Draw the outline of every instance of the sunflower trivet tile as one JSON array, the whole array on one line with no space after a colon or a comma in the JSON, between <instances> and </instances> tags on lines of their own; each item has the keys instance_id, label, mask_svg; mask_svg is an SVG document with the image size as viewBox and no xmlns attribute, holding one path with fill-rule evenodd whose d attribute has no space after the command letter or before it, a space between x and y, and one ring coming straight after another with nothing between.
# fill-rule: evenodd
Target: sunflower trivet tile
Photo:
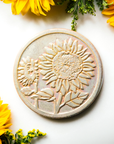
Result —
<instances>
[{"instance_id":1,"label":"sunflower trivet tile","mask_svg":"<svg viewBox=\"0 0 114 144\"><path fill-rule=\"evenodd\" d=\"M30 108L37 113L47 117L56 118L64 118L72 116L78 114L86 108L94 101L98 94L102 86L103 74L101 61L97 51L93 45L84 37L78 33L69 30L63 29L52 29L41 33L36 37L29 42L21 51L17 57L14 68L14 80L17 91L19 95L26 105Z\"/></svg>"}]
</instances>

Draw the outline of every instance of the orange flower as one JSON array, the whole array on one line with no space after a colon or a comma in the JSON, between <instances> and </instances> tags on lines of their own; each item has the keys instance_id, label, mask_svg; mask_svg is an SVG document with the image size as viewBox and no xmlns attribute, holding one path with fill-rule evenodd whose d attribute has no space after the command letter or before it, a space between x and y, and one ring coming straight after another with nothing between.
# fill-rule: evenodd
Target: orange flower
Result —
<instances>
[{"instance_id":1,"label":"orange flower","mask_svg":"<svg viewBox=\"0 0 114 144\"><path fill-rule=\"evenodd\" d=\"M12 124L10 122L10 115L11 113L9 109L8 108L8 104L2 104L3 101L0 99L0 136L4 134L6 131L6 130L10 130L8 129ZM1 138L0 140L0 144L2 144Z\"/></svg>"},{"instance_id":2,"label":"orange flower","mask_svg":"<svg viewBox=\"0 0 114 144\"><path fill-rule=\"evenodd\" d=\"M102 11L102 14L106 15L110 15L112 17L106 21L108 22L106 23L110 23L111 26L114 26L114 0L107 0L108 5L109 3L109 8L106 9Z\"/></svg>"}]
</instances>

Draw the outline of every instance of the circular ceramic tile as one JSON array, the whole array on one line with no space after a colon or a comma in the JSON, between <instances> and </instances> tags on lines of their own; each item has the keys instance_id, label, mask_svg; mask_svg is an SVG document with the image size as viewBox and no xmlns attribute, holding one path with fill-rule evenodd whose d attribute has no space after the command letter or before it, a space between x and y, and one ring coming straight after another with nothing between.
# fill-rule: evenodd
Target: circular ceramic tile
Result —
<instances>
[{"instance_id":1,"label":"circular ceramic tile","mask_svg":"<svg viewBox=\"0 0 114 144\"><path fill-rule=\"evenodd\" d=\"M103 76L102 67L101 61L97 51L93 45L84 37L78 33L69 30L61 29L52 29L41 33L36 37L29 42L21 51L17 57L15 64L14 71L14 80L17 91L19 95L26 105L34 111L44 116L54 118L63 118L71 116L79 113L89 106L94 100L97 96L101 88Z\"/></svg>"}]
</instances>

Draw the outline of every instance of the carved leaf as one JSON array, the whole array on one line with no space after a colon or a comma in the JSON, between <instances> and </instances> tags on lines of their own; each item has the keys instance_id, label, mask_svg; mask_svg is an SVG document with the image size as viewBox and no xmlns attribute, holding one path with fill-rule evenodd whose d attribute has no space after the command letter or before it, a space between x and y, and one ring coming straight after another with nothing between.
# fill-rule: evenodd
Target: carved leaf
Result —
<instances>
[{"instance_id":1,"label":"carved leaf","mask_svg":"<svg viewBox=\"0 0 114 144\"><path fill-rule=\"evenodd\" d=\"M48 100L46 101L50 102L55 100L57 98L53 97Z\"/></svg>"},{"instance_id":2,"label":"carved leaf","mask_svg":"<svg viewBox=\"0 0 114 144\"><path fill-rule=\"evenodd\" d=\"M64 103L68 102L70 100L71 92L68 92L65 96Z\"/></svg>"},{"instance_id":3,"label":"carved leaf","mask_svg":"<svg viewBox=\"0 0 114 144\"><path fill-rule=\"evenodd\" d=\"M72 92L68 92L65 96L64 101L60 106L61 107L65 105L65 104L73 108L75 108L81 105L86 98L87 98L89 94L84 92L77 91L76 93Z\"/></svg>"},{"instance_id":4,"label":"carved leaf","mask_svg":"<svg viewBox=\"0 0 114 144\"><path fill-rule=\"evenodd\" d=\"M89 95L89 93L81 92L79 95L80 98L82 99L86 99Z\"/></svg>"},{"instance_id":5,"label":"carved leaf","mask_svg":"<svg viewBox=\"0 0 114 144\"><path fill-rule=\"evenodd\" d=\"M45 89L41 89L41 91L40 91L34 95L31 96L32 99L36 98L42 100L47 100L49 102L54 100L55 99L54 95L54 91L53 93L52 89L48 88L43 88Z\"/></svg>"},{"instance_id":6,"label":"carved leaf","mask_svg":"<svg viewBox=\"0 0 114 144\"><path fill-rule=\"evenodd\" d=\"M41 92L44 93L45 93L51 96L51 97L54 96L54 91L53 93L52 89L48 88L41 89Z\"/></svg>"},{"instance_id":7,"label":"carved leaf","mask_svg":"<svg viewBox=\"0 0 114 144\"><path fill-rule=\"evenodd\" d=\"M26 96L30 96L34 91L29 87L23 87L21 90L22 93Z\"/></svg>"},{"instance_id":8,"label":"carved leaf","mask_svg":"<svg viewBox=\"0 0 114 144\"><path fill-rule=\"evenodd\" d=\"M77 104L71 101L70 101L66 104L69 106L73 108L75 108L79 106L79 104Z\"/></svg>"}]
</instances>

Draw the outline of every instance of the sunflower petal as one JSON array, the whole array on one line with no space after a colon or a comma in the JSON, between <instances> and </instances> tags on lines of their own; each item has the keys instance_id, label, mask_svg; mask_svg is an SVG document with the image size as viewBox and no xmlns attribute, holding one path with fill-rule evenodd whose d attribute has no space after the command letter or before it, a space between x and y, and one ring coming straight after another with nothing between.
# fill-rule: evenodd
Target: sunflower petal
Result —
<instances>
[{"instance_id":1,"label":"sunflower petal","mask_svg":"<svg viewBox=\"0 0 114 144\"><path fill-rule=\"evenodd\" d=\"M12 112L9 111L11 110L7 110L3 112L0 112L0 118L5 117Z\"/></svg>"},{"instance_id":2,"label":"sunflower petal","mask_svg":"<svg viewBox=\"0 0 114 144\"><path fill-rule=\"evenodd\" d=\"M35 6L34 0L31 0L29 1L30 3L31 10L33 13L34 9L34 4Z\"/></svg>"},{"instance_id":3,"label":"sunflower petal","mask_svg":"<svg viewBox=\"0 0 114 144\"><path fill-rule=\"evenodd\" d=\"M58 79L56 78L58 77L54 76L52 77L48 80L46 84L48 85L50 83Z\"/></svg>"},{"instance_id":4,"label":"sunflower petal","mask_svg":"<svg viewBox=\"0 0 114 144\"><path fill-rule=\"evenodd\" d=\"M4 125L9 117L10 116L10 112L5 118L0 118L0 126Z\"/></svg>"},{"instance_id":5,"label":"sunflower petal","mask_svg":"<svg viewBox=\"0 0 114 144\"><path fill-rule=\"evenodd\" d=\"M87 48L85 48L81 51L77 52L77 55L78 53L81 57L87 50Z\"/></svg>"},{"instance_id":6,"label":"sunflower petal","mask_svg":"<svg viewBox=\"0 0 114 144\"><path fill-rule=\"evenodd\" d=\"M45 11L47 12L51 9L50 6L49 1L47 0L42 0L44 1L40 0L40 4Z\"/></svg>"},{"instance_id":7,"label":"sunflower petal","mask_svg":"<svg viewBox=\"0 0 114 144\"><path fill-rule=\"evenodd\" d=\"M45 47L45 51L49 54L51 55L55 55L56 54L51 48Z\"/></svg>"},{"instance_id":8,"label":"sunflower petal","mask_svg":"<svg viewBox=\"0 0 114 144\"><path fill-rule=\"evenodd\" d=\"M61 79L57 79L56 86L56 92L59 92L61 87L62 81Z\"/></svg>"},{"instance_id":9,"label":"sunflower petal","mask_svg":"<svg viewBox=\"0 0 114 144\"><path fill-rule=\"evenodd\" d=\"M68 44L71 48L73 42L72 38L70 38L68 42Z\"/></svg>"},{"instance_id":10,"label":"sunflower petal","mask_svg":"<svg viewBox=\"0 0 114 144\"><path fill-rule=\"evenodd\" d=\"M0 100L0 108L1 106L3 102L4 101Z\"/></svg>"},{"instance_id":11,"label":"sunflower petal","mask_svg":"<svg viewBox=\"0 0 114 144\"><path fill-rule=\"evenodd\" d=\"M87 63L91 63L95 61L90 57L87 58L87 59L82 62Z\"/></svg>"},{"instance_id":12,"label":"sunflower petal","mask_svg":"<svg viewBox=\"0 0 114 144\"><path fill-rule=\"evenodd\" d=\"M0 135L4 134L7 130L11 132L12 130L7 129L4 129L0 130Z\"/></svg>"},{"instance_id":13,"label":"sunflower petal","mask_svg":"<svg viewBox=\"0 0 114 144\"><path fill-rule=\"evenodd\" d=\"M77 78L76 80L72 80L72 84L79 88L80 86L79 87L79 82Z\"/></svg>"},{"instance_id":14,"label":"sunflower petal","mask_svg":"<svg viewBox=\"0 0 114 144\"><path fill-rule=\"evenodd\" d=\"M1 129L5 129L10 127L12 124L10 123L4 126L1 126L0 129L1 132Z\"/></svg>"},{"instance_id":15,"label":"sunflower petal","mask_svg":"<svg viewBox=\"0 0 114 144\"><path fill-rule=\"evenodd\" d=\"M52 67L47 67L40 65L39 64L39 68L45 70L50 70L51 68Z\"/></svg>"},{"instance_id":16,"label":"sunflower petal","mask_svg":"<svg viewBox=\"0 0 114 144\"><path fill-rule=\"evenodd\" d=\"M58 39L56 39L56 43L58 47L62 48L63 46L62 41L61 41Z\"/></svg>"},{"instance_id":17,"label":"sunflower petal","mask_svg":"<svg viewBox=\"0 0 114 144\"><path fill-rule=\"evenodd\" d=\"M82 63L83 67L90 67L95 68L97 66L93 63L84 63L83 65Z\"/></svg>"},{"instance_id":18,"label":"sunflower petal","mask_svg":"<svg viewBox=\"0 0 114 144\"><path fill-rule=\"evenodd\" d=\"M4 134L6 130L7 129L4 129L0 130L0 136Z\"/></svg>"},{"instance_id":19,"label":"sunflower petal","mask_svg":"<svg viewBox=\"0 0 114 144\"><path fill-rule=\"evenodd\" d=\"M80 82L83 84L88 86L89 85L87 80L83 78L79 77Z\"/></svg>"},{"instance_id":20,"label":"sunflower petal","mask_svg":"<svg viewBox=\"0 0 114 144\"><path fill-rule=\"evenodd\" d=\"M102 11L102 14L106 15L110 15L114 14L114 5L110 5L112 6L108 6L110 7Z\"/></svg>"},{"instance_id":21,"label":"sunflower petal","mask_svg":"<svg viewBox=\"0 0 114 144\"><path fill-rule=\"evenodd\" d=\"M7 4L12 3L15 1L13 0L3 0L3 2Z\"/></svg>"},{"instance_id":22,"label":"sunflower petal","mask_svg":"<svg viewBox=\"0 0 114 144\"><path fill-rule=\"evenodd\" d=\"M26 4L27 2L27 0L18 0L16 4L16 13L19 14L20 14L20 13Z\"/></svg>"},{"instance_id":23,"label":"sunflower petal","mask_svg":"<svg viewBox=\"0 0 114 144\"><path fill-rule=\"evenodd\" d=\"M110 4L114 3L114 1L112 0L106 0L108 4Z\"/></svg>"},{"instance_id":24,"label":"sunflower petal","mask_svg":"<svg viewBox=\"0 0 114 144\"><path fill-rule=\"evenodd\" d=\"M66 52L67 50L67 42L68 41L64 40L64 44L63 47Z\"/></svg>"},{"instance_id":25,"label":"sunflower petal","mask_svg":"<svg viewBox=\"0 0 114 144\"><path fill-rule=\"evenodd\" d=\"M91 54L90 52L86 52L85 54L81 56L82 60L86 60Z\"/></svg>"},{"instance_id":26,"label":"sunflower petal","mask_svg":"<svg viewBox=\"0 0 114 144\"><path fill-rule=\"evenodd\" d=\"M62 83L63 85L66 90L66 80L64 79L63 78Z\"/></svg>"},{"instance_id":27,"label":"sunflower petal","mask_svg":"<svg viewBox=\"0 0 114 144\"><path fill-rule=\"evenodd\" d=\"M40 63L40 64L47 67L51 67L52 65L47 63L41 62Z\"/></svg>"},{"instance_id":28,"label":"sunflower petal","mask_svg":"<svg viewBox=\"0 0 114 144\"><path fill-rule=\"evenodd\" d=\"M91 77L85 73L84 72L78 75L82 78L88 79L91 79Z\"/></svg>"},{"instance_id":29,"label":"sunflower petal","mask_svg":"<svg viewBox=\"0 0 114 144\"><path fill-rule=\"evenodd\" d=\"M42 75L46 75L48 73L52 71L50 70L40 70L40 72Z\"/></svg>"},{"instance_id":30,"label":"sunflower petal","mask_svg":"<svg viewBox=\"0 0 114 144\"><path fill-rule=\"evenodd\" d=\"M44 56L39 56L39 58L41 61L45 61L46 59L45 60Z\"/></svg>"},{"instance_id":31,"label":"sunflower petal","mask_svg":"<svg viewBox=\"0 0 114 144\"><path fill-rule=\"evenodd\" d=\"M78 49L78 41L76 39L73 43L72 48L71 48L73 53L76 53Z\"/></svg>"},{"instance_id":32,"label":"sunflower petal","mask_svg":"<svg viewBox=\"0 0 114 144\"><path fill-rule=\"evenodd\" d=\"M11 6L12 12L15 16L17 14L16 9L16 2L13 2Z\"/></svg>"},{"instance_id":33,"label":"sunflower petal","mask_svg":"<svg viewBox=\"0 0 114 144\"><path fill-rule=\"evenodd\" d=\"M47 60L52 61L52 58L55 56L47 54L44 53L43 55Z\"/></svg>"},{"instance_id":34,"label":"sunflower petal","mask_svg":"<svg viewBox=\"0 0 114 144\"><path fill-rule=\"evenodd\" d=\"M10 115L5 124L10 124L11 122L11 120Z\"/></svg>"},{"instance_id":35,"label":"sunflower petal","mask_svg":"<svg viewBox=\"0 0 114 144\"><path fill-rule=\"evenodd\" d=\"M61 91L60 89L62 95L65 95L65 89L62 85L61 87Z\"/></svg>"},{"instance_id":36,"label":"sunflower petal","mask_svg":"<svg viewBox=\"0 0 114 144\"><path fill-rule=\"evenodd\" d=\"M94 72L89 71L91 72L86 72L86 74L90 75L92 77L96 76L94 74Z\"/></svg>"},{"instance_id":37,"label":"sunflower petal","mask_svg":"<svg viewBox=\"0 0 114 144\"><path fill-rule=\"evenodd\" d=\"M41 14L45 16L47 15L42 11L41 4L39 0L36 0L37 6L39 11L36 11L35 14L39 12Z\"/></svg>"},{"instance_id":38,"label":"sunflower petal","mask_svg":"<svg viewBox=\"0 0 114 144\"><path fill-rule=\"evenodd\" d=\"M111 17L111 18L107 20L107 23L112 22L114 23L114 16Z\"/></svg>"},{"instance_id":39,"label":"sunflower petal","mask_svg":"<svg viewBox=\"0 0 114 144\"><path fill-rule=\"evenodd\" d=\"M2 104L0 107L0 113L6 110L8 106L8 104Z\"/></svg>"},{"instance_id":40,"label":"sunflower petal","mask_svg":"<svg viewBox=\"0 0 114 144\"><path fill-rule=\"evenodd\" d=\"M83 49L83 45L78 45L78 51L81 51Z\"/></svg>"},{"instance_id":41,"label":"sunflower petal","mask_svg":"<svg viewBox=\"0 0 114 144\"><path fill-rule=\"evenodd\" d=\"M28 0L26 4L24 7L21 12L22 14L23 15L24 15L29 11L30 7L30 2Z\"/></svg>"},{"instance_id":42,"label":"sunflower petal","mask_svg":"<svg viewBox=\"0 0 114 144\"><path fill-rule=\"evenodd\" d=\"M51 5L54 6L55 4L53 0L48 0Z\"/></svg>"},{"instance_id":43,"label":"sunflower petal","mask_svg":"<svg viewBox=\"0 0 114 144\"><path fill-rule=\"evenodd\" d=\"M54 76L55 76L54 72L52 75L47 75L49 76L45 75L42 79L46 81L47 80L48 80Z\"/></svg>"},{"instance_id":44,"label":"sunflower petal","mask_svg":"<svg viewBox=\"0 0 114 144\"><path fill-rule=\"evenodd\" d=\"M1 138L0 140L0 144L2 144Z\"/></svg>"},{"instance_id":45,"label":"sunflower petal","mask_svg":"<svg viewBox=\"0 0 114 144\"><path fill-rule=\"evenodd\" d=\"M3 101L0 99L0 136L5 133L7 127L8 128L10 125L11 127L10 118L11 113L9 109L8 111L8 104L2 104ZM1 143L1 142L0 141L0 143Z\"/></svg>"},{"instance_id":46,"label":"sunflower petal","mask_svg":"<svg viewBox=\"0 0 114 144\"><path fill-rule=\"evenodd\" d=\"M110 25L113 26L114 26L114 22L110 22Z\"/></svg>"}]
</instances>

